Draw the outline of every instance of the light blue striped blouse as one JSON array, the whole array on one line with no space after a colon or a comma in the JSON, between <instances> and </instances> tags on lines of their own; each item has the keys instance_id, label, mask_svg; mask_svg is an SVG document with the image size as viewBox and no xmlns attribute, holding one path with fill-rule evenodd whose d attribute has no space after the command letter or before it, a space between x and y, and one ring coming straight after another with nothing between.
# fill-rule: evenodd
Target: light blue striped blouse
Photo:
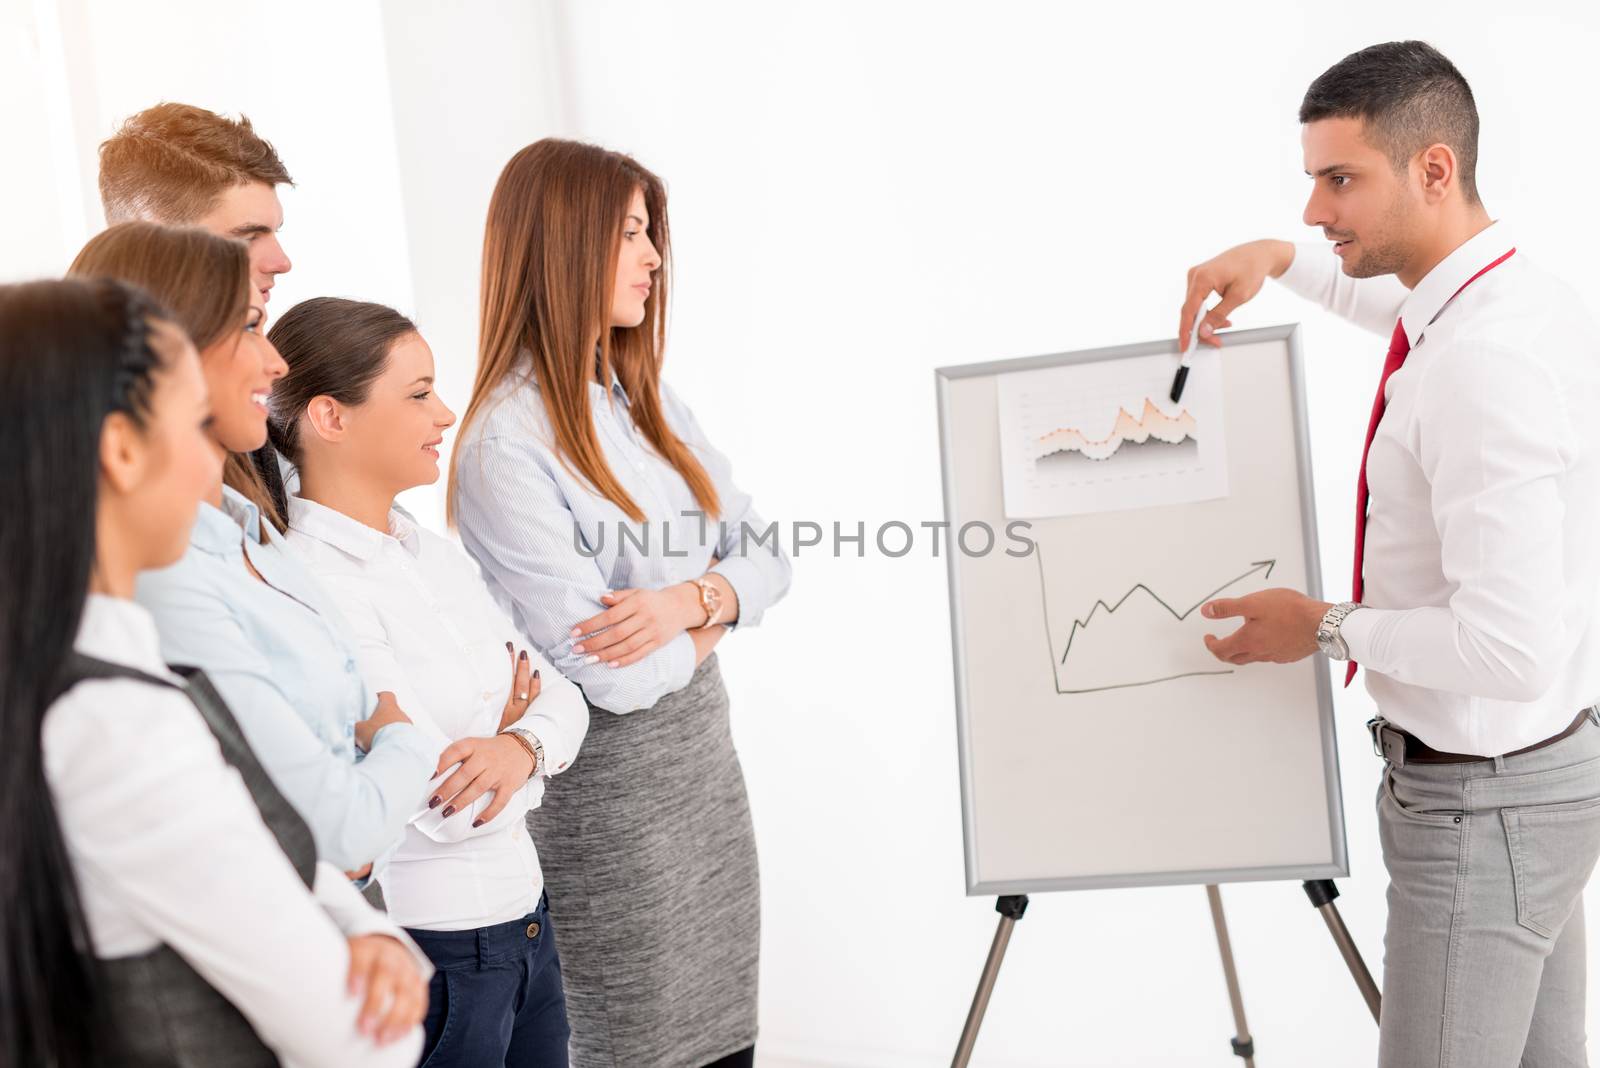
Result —
<instances>
[{"instance_id":1,"label":"light blue striped blouse","mask_svg":"<svg viewBox=\"0 0 1600 1068\"><path fill-rule=\"evenodd\" d=\"M258 509L246 498L225 486L222 510L203 502L185 555L172 567L140 574L135 599L155 616L163 658L169 663L203 668L227 703L269 777L309 825L320 857L348 872L380 858L400 841L407 822L422 802L439 753L415 725L392 723L376 733L371 751L363 757L354 745L354 723L370 714L377 701L357 669L358 648L338 610L280 537L261 542ZM265 581L257 581L244 566L244 554Z\"/></svg>"},{"instance_id":2,"label":"light blue striped blouse","mask_svg":"<svg viewBox=\"0 0 1600 1068\"><path fill-rule=\"evenodd\" d=\"M628 396L613 373L610 393L597 382L589 383L591 406L599 440L612 471L648 518L638 524L561 463L529 359L498 388L457 442L458 528L463 544L479 563L495 597L550 662L581 687L590 703L618 714L645 708L688 684L695 668L693 642L686 632L631 665L614 668L572 653L571 627L607 608L598 598L609 589L663 587L704 575L714 554L721 558L713 568L731 584L739 601L738 627L756 626L767 608L787 593L792 568L776 530L769 532L746 494L733 485L730 461L709 443L693 414L664 381L661 385L663 411L674 432L697 454L717 488L724 516L705 518L687 484L673 467L653 451L630 417Z\"/></svg>"}]
</instances>

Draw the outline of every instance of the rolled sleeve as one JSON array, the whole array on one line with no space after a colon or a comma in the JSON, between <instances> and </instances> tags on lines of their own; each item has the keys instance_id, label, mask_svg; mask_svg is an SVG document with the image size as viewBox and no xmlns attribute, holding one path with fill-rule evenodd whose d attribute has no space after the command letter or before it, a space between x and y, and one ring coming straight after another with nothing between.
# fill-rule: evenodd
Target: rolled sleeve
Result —
<instances>
[{"instance_id":1,"label":"rolled sleeve","mask_svg":"<svg viewBox=\"0 0 1600 1068\"><path fill-rule=\"evenodd\" d=\"M692 410L664 381L661 385L663 400L687 443L695 450L718 486L722 506L717 553L718 561L710 569L727 579L738 598L738 617L727 624L732 629L757 626L768 608L786 596L791 581L792 563L781 547L781 539L774 526L772 531L754 507L752 496L739 488L732 478L732 461L712 444Z\"/></svg>"},{"instance_id":2,"label":"rolled sleeve","mask_svg":"<svg viewBox=\"0 0 1600 1068\"><path fill-rule=\"evenodd\" d=\"M600 567L574 544L576 521L537 449L515 437L490 437L467 443L457 461L459 528L463 544L514 605L520 626L555 669L578 685L589 702L617 714L649 708L662 697L688 685L696 666L692 639L685 632L631 664L615 668L572 652L572 626L607 609L599 597L610 589Z\"/></svg>"},{"instance_id":3,"label":"rolled sleeve","mask_svg":"<svg viewBox=\"0 0 1600 1068\"><path fill-rule=\"evenodd\" d=\"M711 568L712 572L722 575L732 587L737 597L739 609L737 618L726 623L731 629L742 626L751 627L758 625L768 606L774 601L769 577L755 560L740 555L721 559Z\"/></svg>"}]
</instances>

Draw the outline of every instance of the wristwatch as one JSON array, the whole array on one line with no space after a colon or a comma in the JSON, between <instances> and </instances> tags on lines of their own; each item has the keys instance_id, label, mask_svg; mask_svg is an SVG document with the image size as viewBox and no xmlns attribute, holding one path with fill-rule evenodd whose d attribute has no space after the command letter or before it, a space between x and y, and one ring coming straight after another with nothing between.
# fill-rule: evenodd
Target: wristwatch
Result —
<instances>
[{"instance_id":1,"label":"wristwatch","mask_svg":"<svg viewBox=\"0 0 1600 1068\"><path fill-rule=\"evenodd\" d=\"M1349 614L1363 606L1356 602L1344 602L1331 606L1321 619L1316 632L1316 640L1319 650L1332 660L1343 661L1348 660L1350 655L1348 646L1340 631L1341 624Z\"/></svg>"},{"instance_id":2,"label":"wristwatch","mask_svg":"<svg viewBox=\"0 0 1600 1068\"><path fill-rule=\"evenodd\" d=\"M499 733L512 735L528 752L535 762L529 778L539 773L545 767L545 757L542 743L537 736L525 728L513 727L507 727Z\"/></svg>"},{"instance_id":3,"label":"wristwatch","mask_svg":"<svg viewBox=\"0 0 1600 1068\"><path fill-rule=\"evenodd\" d=\"M701 629L714 625L721 613L722 601L720 590L706 576L701 576L692 580L698 588L701 606L707 612L706 620L697 629Z\"/></svg>"}]
</instances>

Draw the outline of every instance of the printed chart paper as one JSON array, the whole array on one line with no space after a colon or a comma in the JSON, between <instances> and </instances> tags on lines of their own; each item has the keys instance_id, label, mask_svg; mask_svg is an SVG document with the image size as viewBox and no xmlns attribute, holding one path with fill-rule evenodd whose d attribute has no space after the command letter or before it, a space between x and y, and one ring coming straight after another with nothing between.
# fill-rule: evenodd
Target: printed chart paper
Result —
<instances>
[{"instance_id":1,"label":"printed chart paper","mask_svg":"<svg viewBox=\"0 0 1600 1068\"><path fill-rule=\"evenodd\" d=\"M1220 364L1215 353L1196 356L1180 404L1168 400L1177 359L1163 354L1014 372L996 376L1005 514L1012 519L1068 516L1203 501L1227 496L1227 471Z\"/></svg>"}]
</instances>

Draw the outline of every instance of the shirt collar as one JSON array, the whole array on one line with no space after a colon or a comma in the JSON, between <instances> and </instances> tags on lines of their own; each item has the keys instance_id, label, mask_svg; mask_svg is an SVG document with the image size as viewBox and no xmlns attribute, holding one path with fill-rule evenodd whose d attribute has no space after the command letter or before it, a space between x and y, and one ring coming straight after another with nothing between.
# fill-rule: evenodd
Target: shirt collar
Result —
<instances>
[{"instance_id":1,"label":"shirt collar","mask_svg":"<svg viewBox=\"0 0 1600 1068\"><path fill-rule=\"evenodd\" d=\"M1505 223L1496 221L1456 248L1420 280L1402 306L1401 317L1410 347L1416 347L1427 328L1437 318L1461 287L1487 266L1516 245L1515 237Z\"/></svg>"},{"instance_id":2,"label":"shirt collar","mask_svg":"<svg viewBox=\"0 0 1600 1068\"><path fill-rule=\"evenodd\" d=\"M619 398L626 406L629 402L629 398L621 383L614 362L610 370L609 390L601 385L596 381L590 380L589 387L591 397L598 401L602 401L606 399L608 392ZM599 348L597 344L596 351L596 372L599 372Z\"/></svg>"},{"instance_id":3,"label":"shirt collar","mask_svg":"<svg viewBox=\"0 0 1600 1068\"><path fill-rule=\"evenodd\" d=\"M168 674L161 656L159 634L153 618L146 609L131 600L91 593L86 600L74 647L78 652L111 662L139 668L163 676Z\"/></svg>"},{"instance_id":4,"label":"shirt collar","mask_svg":"<svg viewBox=\"0 0 1600 1068\"><path fill-rule=\"evenodd\" d=\"M396 541L414 557L420 553L420 541L414 520L396 505L389 513L390 533L383 533L343 513L314 501L294 496L288 499L288 522L291 529L325 543L361 561L370 561L378 555L386 541Z\"/></svg>"},{"instance_id":5,"label":"shirt collar","mask_svg":"<svg viewBox=\"0 0 1600 1068\"><path fill-rule=\"evenodd\" d=\"M219 555L242 551L241 534L260 544L260 513L255 504L231 487L224 485L222 489L222 507L217 507L202 501L191 536L191 543L202 550Z\"/></svg>"}]
</instances>

